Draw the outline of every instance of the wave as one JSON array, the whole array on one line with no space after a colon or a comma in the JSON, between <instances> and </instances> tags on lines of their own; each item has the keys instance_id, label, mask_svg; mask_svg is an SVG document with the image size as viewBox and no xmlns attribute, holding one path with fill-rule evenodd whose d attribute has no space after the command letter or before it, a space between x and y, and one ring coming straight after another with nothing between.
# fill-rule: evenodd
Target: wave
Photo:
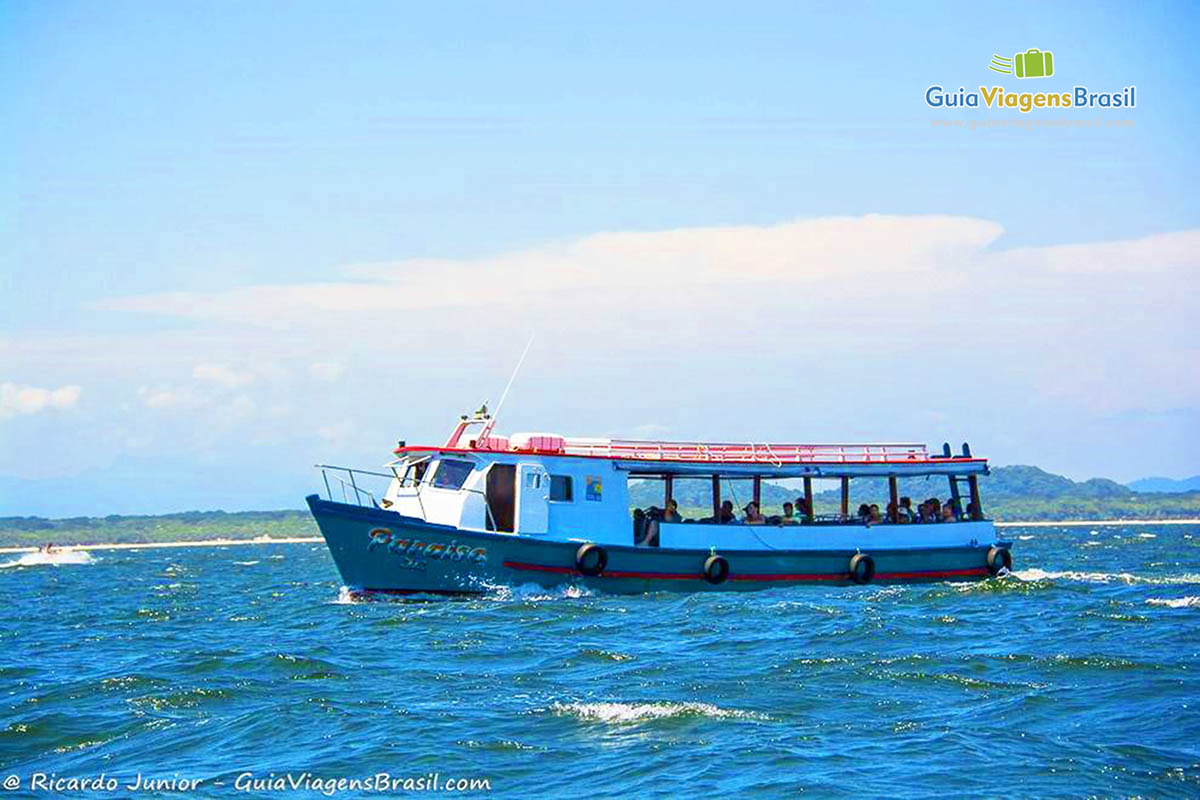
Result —
<instances>
[{"instance_id":1,"label":"wave","mask_svg":"<svg viewBox=\"0 0 1200 800\"><path fill-rule=\"evenodd\" d=\"M93 563L95 559L87 551L64 550L51 553L41 551L23 554L20 558L0 564L0 568L28 567L39 566L81 565Z\"/></svg>"},{"instance_id":2,"label":"wave","mask_svg":"<svg viewBox=\"0 0 1200 800\"><path fill-rule=\"evenodd\" d=\"M1169 599L1161 598L1150 598L1145 601L1147 604L1175 608L1200 607L1200 596L1188 596L1186 597Z\"/></svg>"},{"instance_id":3,"label":"wave","mask_svg":"<svg viewBox=\"0 0 1200 800\"><path fill-rule=\"evenodd\" d=\"M1159 584L1189 584L1200 583L1200 574L1187 573L1182 575L1150 576L1122 572L1114 573L1071 571L1049 571L1036 568L1030 568L1009 573L1014 577L1022 581L1047 581L1062 580L1093 583Z\"/></svg>"},{"instance_id":4,"label":"wave","mask_svg":"<svg viewBox=\"0 0 1200 800\"><path fill-rule=\"evenodd\" d=\"M669 702L634 703L610 702L593 703L553 703L548 710L557 715L571 716L584 721L611 724L633 724L675 718L696 718L770 720L768 716L755 712L733 709L724 709L708 703L692 702L675 703Z\"/></svg>"},{"instance_id":5,"label":"wave","mask_svg":"<svg viewBox=\"0 0 1200 800\"><path fill-rule=\"evenodd\" d=\"M559 600L573 600L591 596L592 592L587 588L572 584L563 584L549 588L533 583L528 583L515 586L499 586L487 584L483 586L487 591L485 599L504 602L543 602Z\"/></svg>"}]
</instances>

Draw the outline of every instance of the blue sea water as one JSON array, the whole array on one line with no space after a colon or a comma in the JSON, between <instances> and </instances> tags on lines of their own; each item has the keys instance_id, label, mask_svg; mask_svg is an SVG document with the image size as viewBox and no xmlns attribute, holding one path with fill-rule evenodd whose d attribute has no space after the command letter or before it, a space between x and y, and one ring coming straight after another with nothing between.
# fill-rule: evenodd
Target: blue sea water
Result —
<instances>
[{"instance_id":1,"label":"blue sea water","mask_svg":"<svg viewBox=\"0 0 1200 800\"><path fill-rule=\"evenodd\" d=\"M681 796L721 791L749 796L874 797L1196 797L1200 791L1200 528L1196 526L1005 528L1015 542L1016 574L984 583L852 588L806 587L745 594L615 596L522 588L479 599L353 603L342 597L333 563L320 545L290 544L100 552L91 564L21 567L8 555L0 579L0 781L15 774L23 787L8 796L50 796L27 788L31 775L119 778L123 797L136 775L200 780L195 797L418 796L415 780L435 772L440 789L459 778L486 780L491 789L454 794L499 797ZM385 773L399 781L396 792L379 793L312 782ZM270 782L290 778L308 788L274 790Z\"/></svg>"}]
</instances>

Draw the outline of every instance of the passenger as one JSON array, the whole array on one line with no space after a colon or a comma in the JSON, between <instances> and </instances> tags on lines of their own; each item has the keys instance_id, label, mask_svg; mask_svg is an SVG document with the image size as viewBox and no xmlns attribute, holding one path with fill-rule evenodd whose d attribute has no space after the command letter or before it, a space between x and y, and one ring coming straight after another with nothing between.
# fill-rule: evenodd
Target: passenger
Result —
<instances>
[{"instance_id":1,"label":"passenger","mask_svg":"<svg viewBox=\"0 0 1200 800\"><path fill-rule=\"evenodd\" d=\"M933 511L933 501L927 500L922 502L919 509L919 522L929 524L937 521Z\"/></svg>"},{"instance_id":2,"label":"passenger","mask_svg":"<svg viewBox=\"0 0 1200 800\"><path fill-rule=\"evenodd\" d=\"M732 501L727 500L722 503L717 520L717 524L736 524L737 522L734 512Z\"/></svg>"},{"instance_id":3,"label":"passenger","mask_svg":"<svg viewBox=\"0 0 1200 800\"><path fill-rule=\"evenodd\" d=\"M743 510L745 515L743 520L744 524L765 524L765 518L759 512L758 505L752 501L745 506Z\"/></svg>"},{"instance_id":4,"label":"passenger","mask_svg":"<svg viewBox=\"0 0 1200 800\"><path fill-rule=\"evenodd\" d=\"M869 524L879 524L883 521L878 504L871 504L869 507Z\"/></svg>"},{"instance_id":5,"label":"passenger","mask_svg":"<svg viewBox=\"0 0 1200 800\"><path fill-rule=\"evenodd\" d=\"M958 520L955 514L951 503L948 503L942 507L942 513L940 521L944 523L951 522L957 522Z\"/></svg>"},{"instance_id":6,"label":"passenger","mask_svg":"<svg viewBox=\"0 0 1200 800\"><path fill-rule=\"evenodd\" d=\"M907 496L900 497L898 512L898 518L901 523L910 523L914 521L915 515L911 505L911 498Z\"/></svg>"},{"instance_id":7,"label":"passenger","mask_svg":"<svg viewBox=\"0 0 1200 800\"><path fill-rule=\"evenodd\" d=\"M868 504L864 503L859 506L857 514L858 520L864 523L869 522L870 514L870 508Z\"/></svg>"},{"instance_id":8,"label":"passenger","mask_svg":"<svg viewBox=\"0 0 1200 800\"><path fill-rule=\"evenodd\" d=\"M644 543L646 535L646 519L645 512L639 508L635 508L633 512L633 517L634 539L635 545L640 545Z\"/></svg>"},{"instance_id":9,"label":"passenger","mask_svg":"<svg viewBox=\"0 0 1200 800\"><path fill-rule=\"evenodd\" d=\"M799 524L799 520L794 512L794 507L795 508L791 502L783 502L783 515L780 519L779 524L790 525Z\"/></svg>"},{"instance_id":10,"label":"passenger","mask_svg":"<svg viewBox=\"0 0 1200 800\"><path fill-rule=\"evenodd\" d=\"M812 522L813 517L813 513L808 501L805 497L798 497L796 503L797 513L802 523L807 523Z\"/></svg>"},{"instance_id":11,"label":"passenger","mask_svg":"<svg viewBox=\"0 0 1200 800\"><path fill-rule=\"evenodd\" d=\"M982 519L982 513L979 504L972 500L968 505L967 510L969 520L978 520Z\"/></svg>"},{"instance_id":12,"label":"passenger","mask_svg":"<svg viewBox=\"0 0 1200 800\"><path fill-rule=\"evenodd\" d=\"M898 504L894 502L889 502L886 513L886 518L888 522L894 524L899 523L899 517Z\"/></svg>"},{"instance_id":13,"label":"passenger","mask_svg":"<svg viewBox=\"0 0 1200 800\"><path fill-rule=\"evenodd\" d=\"M678 511L678 503L673 499L666 502L666 508L663 513L662 520L664 522L672 522L677 523L683 521Z\"/></svg>"}]
</instances>

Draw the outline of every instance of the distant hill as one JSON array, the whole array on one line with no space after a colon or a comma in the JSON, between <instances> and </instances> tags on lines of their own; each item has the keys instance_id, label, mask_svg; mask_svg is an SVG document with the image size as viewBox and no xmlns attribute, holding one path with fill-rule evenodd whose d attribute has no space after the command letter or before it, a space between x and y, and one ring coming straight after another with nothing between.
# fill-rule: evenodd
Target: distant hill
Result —
<instances>
[{"instance_id":1,"label":"distant hill","mask_svg":"<svg viewBox=\"0 0 1200 800\"><path fill-rule=\"evenodd\" d=\"M1144 493L1178 493L1200 491L1200 474L1189 478L1181 479L1174 479L1163 477L1147 477L1130 482L1127 486L1134 491Z\"/></svg>"},{"instance_id":2,"label":"distant hill","mask_svg":"<svg viewBox=\"0 0 1200 800\"><path fill-rule=\"evenodd\" d=\"M1163 519L1200 518L1200 491L1179 492L1139 491L1099 477L1079 482L1030 466L992 467L991 474L980 478L984 514L999 521L1029 521L1087 519ZM249 539L265 535L275 538L318 535L317 528L307 511L284 510L250 512L194 511L156 516L120 516L49 519L38 517L0 517L0 546L33 546L47 542L62 544L138 543L216 539ZM674 494L685 515L693 518L711 514L711 485L708 479L677 479ZM910 496L916 502L934 496L944 500L950 492L945 477L900 480L900 494ZM792 480L783 485L766 481L761 489L765 514L779 514L783 502L801 496L800 480ZM887 505L888 489L886 479L861 479L851 483L851 509L864 502ZM661 481L631 481L631 505L642 507L662 504L663 488ZM837 486L827 481L817 483L816 506L818 513L836 511L841 502ZM721 495L741 506L750 500L749 481L724 481Z\"/></svg>"},{"instance_id":3,"label":"distant hill","mask_svg":"<svg viewBox=\"0 0 1200 800\"><path fill-rule=\"evenodd\" d=\"M1200 490L1172 494L1139 492L1109 479L1095 478L1080 482L1028 465L991 467L991 475L980 477L980 488L985 514L999 520L1023 520L1030 521L1109 518L1122 519L1156 519L1200 517ZM711 514L711 488L708 479L676 480L674 495L681 508ZM949 494L948 480L940 477L899 480L899 494L913 498L914 504L930 497L945 499ZM854 480L851 484L851 509L864 502L887 506L889 492L886 478ZM779 513L783 502L796 499L802 492L799 481L789 481L786 486L764 481L761 494L765 513ZM662 504L663 488L660 481L631 482L631 504L641 507ZM836 511L840 504L840 490L827 481L818 481L815 496L818 513ZM723 482L722 498L734 500L739 507L750 500L750 481Z\"/></svg>"}]
</instances>

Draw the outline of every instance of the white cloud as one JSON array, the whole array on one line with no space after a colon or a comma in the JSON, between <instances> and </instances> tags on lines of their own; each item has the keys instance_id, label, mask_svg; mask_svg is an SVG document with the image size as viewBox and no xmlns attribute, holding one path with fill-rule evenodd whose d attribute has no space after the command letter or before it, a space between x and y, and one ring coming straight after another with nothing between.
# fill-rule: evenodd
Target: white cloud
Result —
<instances>
[{"instance_id":1,"label":"white cloud","mask_svg":"<svg viewBox=\"0 0 1200 800\"><path fill-rule=\"evenodd\" d=\"M309 373L312 378L319 381L328 382L332 382L338 379L343 373L345 368L340 362L316 362L309 365Z\"/></svg>"},{"instance_id":2,"label":"white cloud","mask_svg":"<svg viewBox=\"0 0 1200 800\"><path fill-rule=\"evenodd\" d=\"M61 410L74 407L78 402L81 392L81 386L69 385L54 389L48 389L5 382L0 384L0 420L7 419L20 415L30 415L53 409Z\"/></svg>"},{"instance_id":3,"label":"white cloud","mask_svg":"<svg viewBox=\"0 0 1200 800\"><path fill-rule=\"evenodd\" d=\"M160 386L153 387L143 386L138 389L138 395L145 407L157 410L171 410L196 408L203 404L203 399L192 390L186 387Z\"/></svg>"},{"instance_id":4,"label":"white cloud","mask_svg":"<svg viewBox=\"0 0 1200 800\"><path fill-rule=\"evenodd\" d=\"M519 310L536 318L572 315L579 305L628 308L631 298L651 307L681 302L704 305L702 311L731 302L743 308L749 293L818 289L826 283L868 278L892 287L896 278L935 277L939 271L953 272L974 259L1003 232L999 224L984 220L945 216L906 217L870 215L802 220L775 225L698 228L632 233L600 233L570 242L470 260L413 260L346 267L344 273L354 281L243 287L216 293L176 292L116 299L103 302L104 308L174 315L264 327L327 326L335 319L363 320L383 315L402 328L394 315L469 309L482 312Z\"/></svg>"},{"instance_id":5,"label":"white cloud","mask_svg":"<svg viewBox=\"0 0 1200 800\"><path fill-rule=\"evenodd\" d=\"M192 374L195 379L214 383L226 389L233 389L251 382L254 376L249 373L241 373L219 364L202 363L195 366Z\"/></svg>"}]
</instances>

